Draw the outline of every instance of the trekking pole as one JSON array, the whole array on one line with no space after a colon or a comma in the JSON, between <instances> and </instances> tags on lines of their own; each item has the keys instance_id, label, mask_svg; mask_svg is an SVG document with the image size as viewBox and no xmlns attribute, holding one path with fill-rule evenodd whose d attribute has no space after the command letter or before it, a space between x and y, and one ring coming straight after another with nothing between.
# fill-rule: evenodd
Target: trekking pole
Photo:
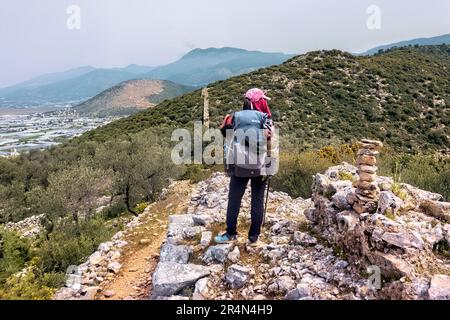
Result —
<instances>
[{"instance_id":1,"label":"trekking pole","mask_svg":"<svg viewBox=\"0 0 450 320\"><path fill-rule=\"evenodd\" d=\"M262 226L264 226L265 222L266 215L267 211L269 196L270 186L271 176L269 176L268 179L267 186L266 199L265 204L263 217L263 221Z\"/></svg>"}]
</instances>

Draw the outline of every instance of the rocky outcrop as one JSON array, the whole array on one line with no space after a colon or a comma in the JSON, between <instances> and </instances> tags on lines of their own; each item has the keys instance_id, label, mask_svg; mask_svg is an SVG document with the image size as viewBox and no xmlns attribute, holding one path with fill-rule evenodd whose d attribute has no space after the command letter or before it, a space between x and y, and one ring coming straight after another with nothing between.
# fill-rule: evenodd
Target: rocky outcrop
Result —
<instances>
[{"instance_id":1,"label":"rocky outcrop","mask_svg":"<svg viewBox=\"0 0 450 320\"><path fill-rule=\"evenodd\" d=\"M367 268L380 271L379 278L384 281L376 288L371 290L374 297L381 299L433 299L437 296L446 297L441 293L436 293L435 285L430 287L430 283L439 283L440 288L446 287L441 284L446 281L444 275L450 274L450 262L439 254L448 254L449 252L438 252L436 248L448 248L448 231L450 227L445 218L447 203L437 201L443 197L405 184L400 186L404 200L399 199L392 191L391 179L386 177L375 177L376 169L361 168L368 165L374 166L376 162L374 147L377 143L364 140L357 161L358 167L350 168L346 166L329 170L328 172L340 171L341 174L319 174L314 178L313 193L314 209L305 212L312 225L312 230L321 238L343 252L351 266L366 272ZM359 176L354 182L355 187L345 189L347 204L344 199L343 188L336 188L342 184L338 176L351 176L356 169ZM373 193L366 193L362 196L363 190L373 190Z\"/></svg>"}]
</instances>

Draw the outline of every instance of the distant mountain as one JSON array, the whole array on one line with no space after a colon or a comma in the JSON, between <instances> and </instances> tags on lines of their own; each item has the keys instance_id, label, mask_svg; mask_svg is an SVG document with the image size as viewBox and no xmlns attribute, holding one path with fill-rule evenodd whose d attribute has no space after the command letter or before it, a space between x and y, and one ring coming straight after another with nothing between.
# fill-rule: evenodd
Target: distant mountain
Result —
<instances>
[{"instance_id":1,"label":"distant mountain","mask_svg":"<svg viewBox=\"0 0 450 320\"><path fill-rule=\"evenodd\" d=\"M172 82L159 80L149 80L140 79L136 80L128 80L106 90L85 102L75 107L75 110L84 115L101 116L108 116L129 115L137 111L153 107L164 100L176 97L194 90L194 88L176 84Z\"/></svg>"},{"instance_id":2,"label":"distant mountain","mask_svg":"<svg viewBox=\"0 0 450 320\"><path fill-rule=\"evenodd\" d=\"M142 74L149 72L154 69L155 69L155 67L143 66L141 65L131 64L126 67L122 68L113 68L113 70L123 71L137 75Z\"/></svg>"},{"instance_id":3,"label":"distant mountain","mask_svg":"<svg viewBox=\"0 0 450 320\"><path fill-rule=\"evenodd\" d=\"M402 47L418 45L433 45L450 44L450 34L446 34L444 35L427 38L419 38L411 40L403 41L395 43L379 46L360 54L361 55L373 55L377 53L381 50L387 50L396 47Z\"/></svg>"},{"instance_id":4,"label":"distant mountain","mask_svg":"<svg viewBox=\"0 0 450 320\"><path fill-rule=\"evenodd\" d=\"M280 53L268 53L232 48L212 48L208 49L196 49L190 52L174 63L158 67L151 67L132 64L124 68L96 69L92 67L83 67L59 73L41 76L11 87L0 89L0 107L22 107L53 104L80 103L124 81L136 79L166 80L189 86L202 86L213 82L256 70L260 68L282 63L293 56Z\"/></svg>"},{"instance_id":5,"label":"distant mountain","mask_svg":"<svg viewBox=\"0 0 450 320\"><path fill-rule=\"evenodd\" d=\"M168 65L158 67L143 76L144 78L169 80L174 82L192 86L203 86L219 80L223 80L234 76L253 71L257 69L282 63L294 56L281 53L268 53L257 51L250 51L239 49L226 47L224 48L194 49L179 60Z\"/></svg>"},{"instance_id":6,"label":"distant mountain","mask_svg":"<svg viewBox=\"0 0 450 320\"><path fill-rule=\"evenodd\" d=\"M21 89L30 89L61 81L69 80L70 79L81 76L95 70L95 68L91 66L85 66L77 68L66 71L41 75L24 82L11 86L7 88L0 88L1 95L9 94Z\"/></svg>"},{"instance_id":7,"label":"distant mountain","mask_svg":"<svg viewBox=\"0 0 450 320\"><path fill-rule=\"evenodd\" d=\"M52 104L82 102L94 96L100 92L109 88L119 83L137 77L132 73L110 69L94 69L94 70L76 77L61 81L54 82L40 86L26 87L19 87L14 90L0 90L0 95L3 99L0 102L0 106L28 106Z\"/></svg>"}]
</instances>

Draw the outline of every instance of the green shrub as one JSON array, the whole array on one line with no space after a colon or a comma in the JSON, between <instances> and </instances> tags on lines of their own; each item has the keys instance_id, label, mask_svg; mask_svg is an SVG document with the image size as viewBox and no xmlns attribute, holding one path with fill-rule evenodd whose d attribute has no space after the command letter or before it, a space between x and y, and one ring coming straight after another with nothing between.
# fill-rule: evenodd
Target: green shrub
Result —
<instances>
[{"instance_id":1,"label":"green shrub","mask_svg":"<svg viewBox=\"0 0 450 320\"><path fill-rule=\"evenodd\" d=\"M333 165L330 161L322 158L315 152L308 152L298 153L296 154L291 152L289 153L282 153L280 156L280 166L278 174L274 176L272 185L274 189L288 193L293 197L300 197L309 198L311 195L311 188L313 180L313 176L317 173L323 172L329 167Z\"/></svg>"},{"instance_id":2,"label":"green shrub","mask_svg":"<svg viewBox=\"0 0 450 320\"><path fill-rule=\"evenodd\" d=\"M104 209L102 213L103 217L107 220L113 219L118 217L125 213L127 210L126 206L123 202L119 202L112 205L107 208Z\"/></svg>"},{"instance_id":3,"label":"green shrub","mask_svg":"<svg viewBox=\"0 0 450 320\"><path fill-rule=\"evenodd\" d=\"M145 209L149 206L149 203L148 202L145 202L141 203L140 202L137 206L136 204L135 211L139 214L143 213Z\"/></svg>"},{"instance_id":4,"label":"green shrub","mask_svg":"<svg viewBox=\"0 0 450 320\"><path fill-rule=\"evenodd\" d=\"M0 288L0 300L48 300L52 299L57 287L61 286L64 281L64 274L53 274L55 273L45 274L37 267L38 259L33 259L30 264L30 266L18 274L13 275L6 281L5 285Z\"/></svg>"},{"instance_id":5,"label":"green shrub","mask_svg":"<svg viewBox=\"0 0 450 320\"><path fill-rule=\"evenodd\" d=\"M4 230L0 232L0 283L4 282L9 276L23 269L26 263L31 257L31 248L30 241L25 238L21 238L17 233Z\"/></svg>"},{"instance_id":6,"label":"green shrub","mask_svg":"<svg viewBox=\"0 0 450 320\"><path fill-rule=\"evenodd\" d=\"M78 226L71 222L65 222L51 233L48 235L48 239L41 239L37 246L36 255L39 259L39 268L47 273L52 272L65 272L70 265L76 265L80 263L96 250L99 244L111 238L116 230L107 226L104 220L100 215L90 220L81 222Z\"/></svg>"}]
</instances>

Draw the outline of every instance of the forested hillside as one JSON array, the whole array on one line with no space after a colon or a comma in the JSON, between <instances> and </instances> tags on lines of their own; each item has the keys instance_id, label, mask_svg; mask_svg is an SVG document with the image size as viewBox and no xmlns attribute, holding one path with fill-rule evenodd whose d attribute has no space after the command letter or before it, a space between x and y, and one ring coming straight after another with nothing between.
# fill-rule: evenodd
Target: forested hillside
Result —
<instances>
[{"instance_id":1,"label":"forested hillside","mask_svg":"<svg viewBox=\"0 0 450 320\"><path fill-rule=\"evenodd\" d=\"M443 45L417 48L410 47L392 50L372 57L356 57L340 51L321 51L295 57L283 64L215 83L209 87L211 121L218 123L226 113L240 108L241 98L249 87L263 87L272 98L270 104L276 121L284 136L296 146L302 148L323 146L335 142L345 142L365 136L380 139L399 150L414 151L448 148L450 133L450 46ZM86 134L81 140L104 141L124 133L134 133L153 126L188 126L193 121L202 119L203 102L200 90L166 102L153 109L145 111Z\"/></svg>"}]
</instances>

